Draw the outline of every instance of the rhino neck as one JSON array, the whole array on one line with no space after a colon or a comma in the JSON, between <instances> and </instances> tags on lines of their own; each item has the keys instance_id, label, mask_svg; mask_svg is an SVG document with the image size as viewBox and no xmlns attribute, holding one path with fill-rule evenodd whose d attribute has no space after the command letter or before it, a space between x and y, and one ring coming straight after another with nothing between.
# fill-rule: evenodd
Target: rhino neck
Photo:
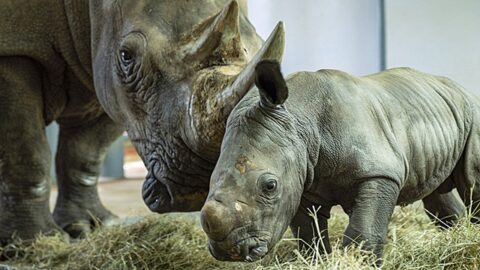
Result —
<instances>
[{"instance_id":1,"label":"rhino neck","mask_svg":"<svg viewBox=\"0 0 480 270\"><path fill-rule=\"evenodd\" d=\"M62 37L66 41L62 44L69 44L69 48L63 56L81 82L93 91L93 83L91 53L91 30L89 10L89 0L63 0L68 27L69 33L69 37Z\"/></svg>"}]
</instances>

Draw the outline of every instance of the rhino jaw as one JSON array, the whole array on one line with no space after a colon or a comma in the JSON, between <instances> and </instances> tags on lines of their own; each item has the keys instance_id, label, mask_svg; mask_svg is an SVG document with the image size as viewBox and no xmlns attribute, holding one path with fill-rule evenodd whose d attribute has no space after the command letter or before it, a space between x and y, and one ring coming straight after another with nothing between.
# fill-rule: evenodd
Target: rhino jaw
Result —
<instances>
[{"instance_id":1,"label":"rhino jaw","mask_svg":"<svg viewBox=\"0 0 480 270\"><path fill-rule=\"evenodd\" d=\"M143 184L142 191L142 197L146 205L152 212L163 213L171 212L173 211L182 212L199 211L208 193L208 187L197 185L187 186L174 181L168 177L168 173L163 170L159 160L151 159L148 165L148 173Z\"/></svg>"}]
</instances>

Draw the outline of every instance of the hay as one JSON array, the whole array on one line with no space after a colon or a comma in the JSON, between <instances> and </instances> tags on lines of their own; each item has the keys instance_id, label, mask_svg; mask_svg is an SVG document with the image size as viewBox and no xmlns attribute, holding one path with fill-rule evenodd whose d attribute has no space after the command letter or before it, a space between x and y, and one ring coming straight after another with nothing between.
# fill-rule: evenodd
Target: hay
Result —
<instances>
[{"instance_id":1,"label":"hay","mask_svg":"<svg viewBox=\"0 0 480 270\"><path fill-rule=\"evenodd\" d=\"M179 216L150 216L135 224L105 228L95 232L85 239L71 244L61 237L49 237L41 236L30 246L16 245L20 255L8 262L21 269L373 269L371 255L362 251L358 248L340 249L339 244L348 218L342 214L335 214L330 221L329 229L334 249L333 253L325 257L316 256L308 257L300 254L296 249L295 242L291 240L291 235L287 234L272 254L260 262L254 263L232 263L218 262L208 254L206 237L196 222ZM478 269L480 265L480 226L470 224L466 219L450 230L440 231L433 226L419 207L407 207L396 211L389 227L389 236L384 259L384 269ZM317 252L321 248L317 247L312 252Z\"/></svg>"}]
</instances>

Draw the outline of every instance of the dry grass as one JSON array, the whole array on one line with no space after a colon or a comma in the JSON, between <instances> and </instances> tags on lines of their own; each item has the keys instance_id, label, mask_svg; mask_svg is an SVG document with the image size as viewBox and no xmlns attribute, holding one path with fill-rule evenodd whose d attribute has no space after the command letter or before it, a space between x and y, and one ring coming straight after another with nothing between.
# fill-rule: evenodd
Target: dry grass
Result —
<instances>
[{"instance_id":1,"label":"dry grass","mask_svg":"<svg viewBox=\"0 0 480 270\"><path fill-rule=\"evenodd\" d=\"M373 257L357 248L343 249L338 247L348 218L342 214L335 214L330 221L330 235L335 247L333 253L325 257L301 255L297 250L295 242L286 236L273 253L260 262L251 264L243 263L226 263L215 261L208 252L205 235L194 221L176 216L150 216L139 222L128 226L116 226L99 230L84 240L70 244L60 237L40 237L29 247L19 245L15 248L23 253L9 262L22 269L186 269L375 269L371 264ZM480 227L463 220L455 227L446 231L439 231L430 223L420 207L410 207L396 210L390 227L389 238L385 253L383 269L478 269L480 265Z\"/></svg>"}]
</instances>

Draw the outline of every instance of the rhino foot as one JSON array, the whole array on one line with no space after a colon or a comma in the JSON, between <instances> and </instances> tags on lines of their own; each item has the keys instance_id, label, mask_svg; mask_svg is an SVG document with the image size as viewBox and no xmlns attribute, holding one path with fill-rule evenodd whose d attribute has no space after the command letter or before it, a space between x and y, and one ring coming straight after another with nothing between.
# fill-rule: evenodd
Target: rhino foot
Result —
<instances>
[{"instance_id":1,"label":"rhino foot","mask_svg":"<svg viewBox=\"0 0 480 270\"><path fill-rule=\"evenodd\" d=\"M107 225L114 224L118 217L105 208L99 201L97 204L87 206L70 202L65 202L63 203L59 203L58 202L53 214L53 218L58 225L73 238L82 238L96 228L102 225Z\"/></svg>"},{"instance_id":2,"label":"rhino foot","mask_svg":"<svg viewBox=\"0 0 480 270\"><path fill-rule=\"evenodd\" d=\"M33 228L28 231L21 231L23 232L15 231L12 235L12 237L4 237L0 238L0 261L12 260L16 259L21 258L27 255L25 252L25 248L33 244L36 236L40 235L47 236L56 236L60 235L65 241L69 241L69 235L53 222L48 224L43 228ZM17 269L15 268L2 268L2 265L0 265L0 270L7 269Z\"/></svg>"},{"instance_id":3,"label":"rhino foot","mask_svg":"<svg viewBox=\"0 0 480 270\"><path fill-rule=\"evenodd\" d=\"M47 222L41 226L36 225L35 222L31 222L23 220L19 223L12 221L11 222L18 225L22 223L25 225L18 226L16 229L2 227L0 234L0 246L4 252L9 249L7 247L13 243L29 244L33 242L36 236L41 235L48 236L61 235L68 238L68 235L52 220L51 222Z\"/></svg>"},{"instance_id":4,"label":"rhino foot","mask_svg":"<svg viewBox=\"0 0 480 270\"><path fill-rule=\"evenodd\" d=\"M31 244L37 235L54 235L59 234L68 237L62 229L55 223L49 210L48 200L42 201L29 200L23 199L24 200L1 201L0 214L0 245L2 248L0 254L0 259L4 260L16 257L21 256L22 250L18 245L23 246Z\"/></svg>"}]
</instances>

